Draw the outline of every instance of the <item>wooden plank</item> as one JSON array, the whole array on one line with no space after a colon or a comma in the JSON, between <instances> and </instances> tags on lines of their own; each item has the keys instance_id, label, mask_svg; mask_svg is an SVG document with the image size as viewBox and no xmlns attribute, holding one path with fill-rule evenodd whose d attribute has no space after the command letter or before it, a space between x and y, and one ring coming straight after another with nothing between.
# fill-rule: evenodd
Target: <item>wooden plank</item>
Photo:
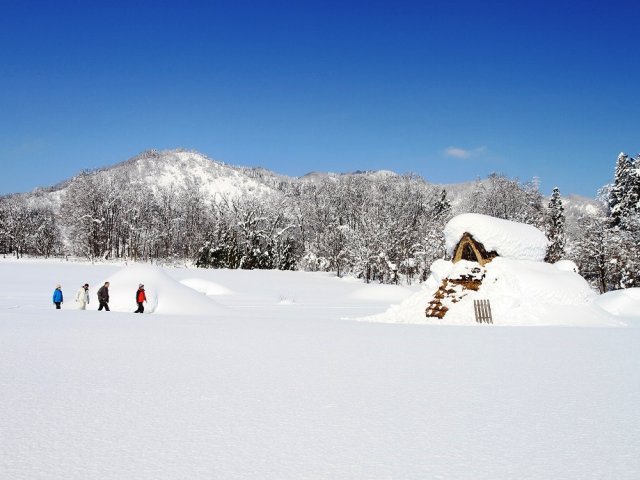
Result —
<instances>
[{"instance_id":1,"label":"wooden plank","mask_svg":"<svg viewBox=\"0 0 640 480\"><path fill-rule=\"evenodd\" d=\"M474 311L477 323L493 323L492 318L492 314L489 300L484 299L480 300L474 300Z\"/></svg>"},{"instance_id":2,"label":"wooden plank","mask_svg":"<svg viewBox=\"0 0 640 480\"><path fill-rule=\"evenodd\" d=\"M488 300L487 299L488 317L488 323L489 323L493 324L492 315L490 304Z\"/></svg>"}]
</instances>

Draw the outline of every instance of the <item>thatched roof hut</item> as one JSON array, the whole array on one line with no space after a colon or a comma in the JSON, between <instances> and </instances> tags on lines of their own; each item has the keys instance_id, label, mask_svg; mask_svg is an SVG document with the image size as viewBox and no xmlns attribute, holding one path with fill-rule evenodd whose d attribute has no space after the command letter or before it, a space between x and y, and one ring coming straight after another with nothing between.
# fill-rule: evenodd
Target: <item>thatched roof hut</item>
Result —
<instances>
[{"instance_id":1,"label":"thatched roof hut","mask_svg":"<svg viewBox=\"0 0 640 480\"><path fill-rule=\"evenodd\" d=\"M489 262L498 255L496 251L487 251L483 244L475 240L473 236L467 232L465 232L455 248L452 261L456 263L461 260L473 261L478 263L482 266Z\"/></svg>"},{"instance_id":2,"label":"thatched roof hut","mask_svg":"<svg viewBox=\"0 0 640 480\"><path fill-rule=\"evenodd\" d=\"M444 232L447 253L456 261L463 259L475 261L483 265L496 256L521 260L544 261L548 244L545 234L534 226L479 214L468 214L459 215L450 220L445 227Z\"/></svg>"},{"instance_id":3,"label":"thatched roof hut","mask_svg":"<svg viewBox=\"0 0 640 480\"><path fill-rule=\"evenodd\" d=\"M436 317L442 319L451 306L459 302L471 292L476 292L481 288L486 272L485 266L497 257L538 262L544 259L548 242L543 232L532 226L478 214L462 214L450 220L444 230L447 253L451 256L453 265L457 264L448 275L434 294L425 311L427 317Z\"/></svg>"}]
</instances>

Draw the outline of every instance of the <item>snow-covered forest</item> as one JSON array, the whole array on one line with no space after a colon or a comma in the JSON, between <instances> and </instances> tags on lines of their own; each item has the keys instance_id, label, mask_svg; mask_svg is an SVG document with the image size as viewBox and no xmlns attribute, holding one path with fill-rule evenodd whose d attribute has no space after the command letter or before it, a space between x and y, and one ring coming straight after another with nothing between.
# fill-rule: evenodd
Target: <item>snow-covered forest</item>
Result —
<instances>
[{"instance_id":1,"label":"snow-covered forest","mask_svg":"<svg viewBox=\"0 0 640 480\"><path fill-rule=\"evenodd\" d=\"M189 151L160 152L150 151L114 167L83 173L57 186L29 193L0 197L0 254L17 256L78 256L89 259L176 260L192 261L199 267L328 271L356 276L366 282L413 283L426 279L432 261L445 256L442 228L453 215L469 212L532 224L545 232L550 241L547 262L568 259L575 261L584 277L601 292L640 285L640 155L634 158L621 154L616 162L614 183L603 187L597 200L567 219L562 195L556 187L549 200L543 197L536 182L525 183L496 173L475 181L470 188L458 189L430 184L420 177L389 172L361 172L349 174L314 174L299 178L281 176L262 169L230 167Z\"/></svg>"}]
</instances>

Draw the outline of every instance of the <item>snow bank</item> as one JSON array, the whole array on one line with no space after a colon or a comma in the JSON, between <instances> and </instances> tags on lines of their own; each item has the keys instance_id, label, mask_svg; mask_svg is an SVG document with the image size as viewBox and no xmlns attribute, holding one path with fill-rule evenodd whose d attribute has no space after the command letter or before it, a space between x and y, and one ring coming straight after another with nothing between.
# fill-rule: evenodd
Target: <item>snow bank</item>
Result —
<instances>
[{"instance_id":1,"label":"snow bank","mask_svg":"<svg viewBox=\"0 0 640 480\"><path fill-rule=\"evenodd\" d=\"M449 256L453 256L454 250L465 232L471 234L475 240L483 244L487 252L496 251L501 257L537 261L541 261L545 258L548 241L543 232L530 225L514 222L479 214L468 213L459 215L451 219L444 228L446 247Z\"/></svg>"},{"instance_id":2,"label":"snow bank","mask_svg":"<svg viewBox=\"0 0 640 480\"><path fill-rule=\"evenodd\" d=\"M579 273L579 270L577 266L573 261L567 260L561 260L553 264L558 269L562 271L568 271L570 272Z\"/></svg>"},{"instance_id":3,"label":"snow bank","mask_svg":"<svg viewBox=\"0 0 640 480\"><path fill-rule=\"evenodd\" d=\"M441 259L437 259L439 260L434 261L430 268L430 276L428 280L435 281L438 287L443 280L448 277L453 267L452 261L448 261Z\"/></svg>"},{"instance_id":4,"label":"snow bank","mask_svg":"<svg viewBox=\"0 0 640 480\"><path fill-rule=\"evenodd\" d=\"M541 262L511 259L498 257L485 266L486 276L478 292L471 292L460 301L445 317L449 321L455 323L475 323L475 316L473 305L473 299L488 299L491 303L494 323L515 325L524 324L534 325L599 323L597 320L576 309L575 316L565 314L563 309L557 307L585 307L596 295L585 280L579 275L573 272L560 270L553 265Z\"/></svg>"},{"instance_id":5,"label":"snow bank","mask_svg":"<svg viewBox=\"0 0 640 480\"><path fill-rule=\"evenodd\" d=\"M132 312L136 309L135 294L140 283L144 284L148 302L145 305L145 313L176 314L193 314L206 315L220 313L224 308L220 304L171 278L165 271L158 267L146 265L132 265L121 269L106 279L110 284L109 290L110 296L110 310L122 312ZM92 289L91 300L97 302L97 289L103 285L104 281Z\"/></svg>"},{"instance_id":6,"label":"snow bank","mask_svg":"<svg viewBox=\"0 0 640 480\"><path fill-rule=\"evenodd\" d=\"M437 261L435 268L422 290L381 314L363 318L360 320L390 323L408 323L470 325L476 324L473 303L473 299L488 299L491 303L494 324L503 325L620 325L618 321L592 307L592 302L597 296L582 277L573 271L562 270L551 264L498 257L484 267L485 277L478 292L467 290L459 302L449 305L450 309L443 319L425 317L425 308L440 284L440 279L449 275L455 277L476 263L462 261L456 263Z\"/></svg>"},{"instance_id":7,"label":"snow bank","mask_svg":"<svg viewBox=\"0 0 640 480\"><path fill-rule=\"evenodd\" d=\"M180 283L190 288L206 295L212 296L225 295L233 294L234 292L226 287L217 283L205 279L199 278L188 278L186 279L180 280Z\"/></svg>"},{"instance_id":8,"label":"snow bank","mask_svg":"<svg viewBox=\"0 0 640 480\"><path fill-rule=\"evenodd\" d=\"M400 302L406 298L406 290L394 285L370 284L355 290L347 295L347 298L354 300L370 301L372 300L383 301L391 303Z\"/></svg>"},{"instance_id":9,"label":"snow bank","mask_svg":"<svg viewBox=\"0 0 640 480\"><path fill-rule=\"evenodd\" d=\"M605 293L601 295L594 300L594 305L612 315L618 317L626 323L636 323L640 325L640 288L629 288Z\"/></svg>"}]
</instances>

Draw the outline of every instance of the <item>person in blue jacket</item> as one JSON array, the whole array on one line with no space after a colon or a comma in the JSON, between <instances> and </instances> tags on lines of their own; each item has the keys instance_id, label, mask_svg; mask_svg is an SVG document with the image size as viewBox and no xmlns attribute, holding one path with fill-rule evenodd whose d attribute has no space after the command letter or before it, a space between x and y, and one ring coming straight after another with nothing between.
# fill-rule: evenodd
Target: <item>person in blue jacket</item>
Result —
<instances>
[{"instance_id":1,"label":"person in blue jacket","mask_svg":"<svg viewBox=\"0 0 640 480\"><path fill-rule=\"evenodd\" d=\"M53 293L53 302L56 306L56 309L60 309L63 302L63 294L61 289L61 285L57 285L56 288Z\"/></svg>"}]
</instances>

